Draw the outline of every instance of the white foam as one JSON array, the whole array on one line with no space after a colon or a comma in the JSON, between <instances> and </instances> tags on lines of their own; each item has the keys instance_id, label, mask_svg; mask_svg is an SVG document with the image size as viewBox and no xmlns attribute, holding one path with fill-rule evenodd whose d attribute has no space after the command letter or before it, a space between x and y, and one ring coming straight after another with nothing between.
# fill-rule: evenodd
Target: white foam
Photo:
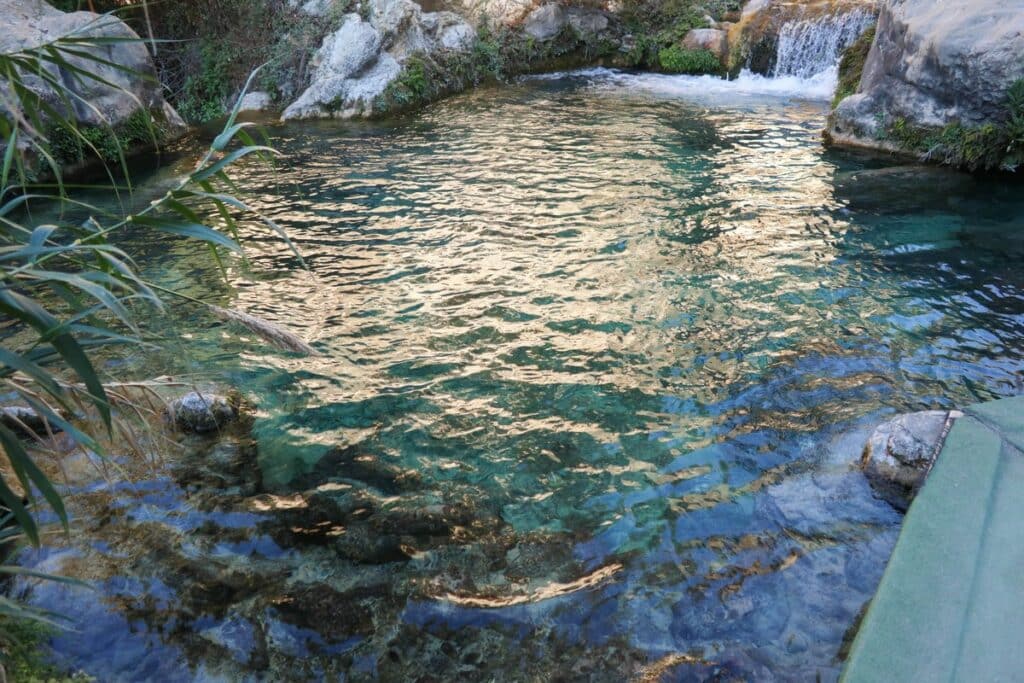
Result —
<instances>
[{"instance_id":1,"label":"white foam","mask_svg":"<svg viewBox=\"0 0 1024 683\"><path fill-rule=\"evenodd\" d=\"M594 89L637 91L670 99L681 99L708 101L755 96L820 101L828 101L834 96L837 80L837 68L833 66L809 77L790 76L766 77L744 70L734 81L712 76L692 76L649 73L634 73L601 68L596 68L532 76L528 78L543 80L574 79L586 79Z\"/></svg>"}]
</instances>

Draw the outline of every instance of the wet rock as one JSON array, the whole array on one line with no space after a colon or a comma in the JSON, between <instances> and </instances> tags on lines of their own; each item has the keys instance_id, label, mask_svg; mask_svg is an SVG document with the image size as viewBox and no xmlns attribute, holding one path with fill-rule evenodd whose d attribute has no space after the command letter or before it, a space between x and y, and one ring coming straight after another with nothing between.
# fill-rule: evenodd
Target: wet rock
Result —
<instances>
[{"instance_id":1,"label":"wet rock","mask_svg":"<svg viewBox=\"0 0 1024 683\"><path fill-rule=\"evenodd\" d=\"M378 565L399 562L406 562L410 559L410 555L400 537L395 535L382 535L364 526L345 528L335 539L333 547L340 557L358 564Z\"/></svg>"},{"instance_id":2,"label":"wet rock","mask_svg":"<svg viewBox=\"0 0 1024 683\"><path fill-rule=\"evenodd\" d=\"M375 615L381 612L382 603L391 603L391 583L386 576L380 576L375 580L341 592L326 583L300 584L289 587L286 594L271 602L283 620L300 627L313 629L329 640L339 640L355 635L369 635L374 631Z\"/></svg>"},{"instance_id":3,"label":"wet rock","mask_svg":"<svg viewBox=\"0 0 1024 683\"><path fill-rule=\"evenodd\" d=\"M51 432L55 433L61 431L59 427L49 422L34 409L26 406L5 406L0 408L0 422L7 428L22 437L45 436Z\"/></svg>"},{"instance_id":4,"label":"wet rock","mask_svg":"<svg viewBox=\"0 0 1024 683\"><path fill-rule=\"evenodd\" d=\"M455 527L466 527L474 522L472 511L468 506L435 504L418 507L412 507L405 505L397 509L381 510L371 521L371 526L379 532L400 535L423 536L450 536Z\"/></svg>"},{"instance_id":5,"label":"wet rock","mask_svg":"<svg viewBox=\"0 0 1024 683\"><path fill-rule=\"evenodd\" d=\"M862 460L863 470L878 494L897 508L905 510L923 483L932 464L941 449L950 421L962 415L958 412L940 411L924 411L899 416L879 426L874 432L865 448Z\"/></svg>"},{"instance_id":6,"label":"wet rock","mask_svg":"<svg viewBox=\"0 0 1024 683\"><path fill-rule=\"evenodd\" d=\"M254 657L258 642L256 631L252 623L246 619L238 616L232 616L214 626L208 627L198 632L198 636L226 650L234 660L242 664L249 663Z\"/></svg>"},{"instance_id":7,"label":"wet rock","mask_svg":"<svg viewBox=\"0 0 1024 683\"><path fill-rule=\"evenodd\" d=\"M683 39L683 47L689 50L707 50L711 52L718 58L720 62L724 63L728 56L728 44L726 31L714 29L693 29L688 32Z\"/></svg>"},{"instance_id":8,"label":"wet rock","mask_svg":"<svg viewBox=\"0 0 1024 683\"><path fill-rule=\"evenodd\" d=\"M528 35L538 40L544 41L552 39L564 29L569 20L567 11L561 4L549 3L541 6L531 12L524 21L523 28Z\"/></svg>"},{"instance_id":9,"label":"wet rock","mask_svg":"<svg viewBox=\"0 0 1024 683\"><path fill-rule=\"evenodd\" d=\"M183 431L192 433L203 434L216 431L238 417L238 411L236 405L226 397L211 393L191 392L169 403L167 410L168 417L174 425Z\"/></svg>"},{"instance_id":10,"label":"wet rock","mask_svg":"<svg viewBox=\"0 0 1024 683\"><path fill-rule=\"evenodd\" d=\"M174 469L176 478L185 489L200 490L202 500L208 498L215 500L229 493L244 497L255 495L262 489L261 470L259 466L257 446L253 440L244 438L229 438L205 443L189 452L177 463Z\"/></svg>"}]
</instances>

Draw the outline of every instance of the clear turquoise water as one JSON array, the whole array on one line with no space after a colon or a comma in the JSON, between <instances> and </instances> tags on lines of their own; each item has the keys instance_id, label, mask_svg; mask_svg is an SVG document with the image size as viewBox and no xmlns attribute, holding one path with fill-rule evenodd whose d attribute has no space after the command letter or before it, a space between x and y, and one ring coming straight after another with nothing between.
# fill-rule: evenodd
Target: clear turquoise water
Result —
<instances>
[{"instance_id":1,"label":"clear turquoise water","mask_svg":"<svg viewBox=\"0 0 1024 683\"><path fill-rule=\"evenodd\" d=\"M291 358L214 321L190 320L196 332L170 340L165 354L125 362L136 373L188 372L236 384L260 406L254 429L257 453L208 448L128 486L99 482L78 489L83 499L110 509L101 522L84 518L78 539L24 557L43 569L79 568L100 590L22 584L35 603L72 615L79 631L54 639L58 660L106 680L602 680L829 680L839 675L842 640L873 593L898 532L900 516L873 494L855 465L870 426L894 412L968 404L1024 391L1024 184L1008 178L979 178L821 148L826 103L704 87L699 81L591 73L472 92L398 121L274 127L270 134L288 157L275 173L249 168L241 179L261 209L287 229L309 264L308 272L273 238L252 235L252 270L237 269L228 288L204 255L178 243L147 243L153 277L290 327L323 351L321 358Z\"/></svg>"}]
</instances>

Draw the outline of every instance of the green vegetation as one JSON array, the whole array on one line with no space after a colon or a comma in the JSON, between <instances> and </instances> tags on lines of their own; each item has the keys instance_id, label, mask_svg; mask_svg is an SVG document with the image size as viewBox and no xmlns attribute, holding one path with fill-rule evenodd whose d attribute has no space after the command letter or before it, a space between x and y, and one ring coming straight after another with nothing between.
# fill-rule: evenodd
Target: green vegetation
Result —
<instances>
[{"instance_id":1,"label":"green vegetation","mask_svg":"<svg viewBox=\"0 0 1024 683\"><path fill-rule=\"evenodd\" d=\"M659 51L658 58L659 64L664 71L672 73L691 74L711 74L721 72L722 66L717 56L707 49L690 50L673 45Z\"/></svg>"},{"instance_id":2,"label":"green vegetation","mask_svg":"<svg viewBox=\"0 0 1024 683\"><path fill-rule=\"evenodd\" d=\"M834 109L842 100L856 92L861 80L866 61L875 37L875 26L871 26L848 48L844 52L839 65L839 79L835 96L832 105Z\"/></svg>"},{"instance_id":3,"label":"green vegetation","mask_svg":"<svg viewBox=\"0 0 1024 683\"><path fill-rule=\"evenodd\" d=\"M742 4L741 0L714 0L702 3L691 0L625 0L619 13L626 31L634 36L635 43L626 55L625 66L668 71L674 73L701 74L720 74L723 70L718 59L703 50L689 51L680 47L682 40L691 29L708 27L706 15L718 21L739 10Z\"/></svg>"},{"instance_id":4,"label":"green vegetation","mask_svg":"<svg viewBox=\"0 0 1024 683\"><path fill-rule=\"evenodd\" d=\"M57 631L53 626L37 621L12 619L0 616L0 631L5 639L0 649L0 662L7 676L7 680L19 683L91 683L95 679L80 673L69 676L47 662L46 657L48 639Z\"/></svg>"},{"instance_id":5,"label":"green vegetation","mask_svg":"<svg viewBox=\"0 0 1024 683\"><path fill-rule=\"evenodd\" d=\"M145 336L140 320L166 309L169 301L200 308L212 317L233 314L142 278L140 264L118 242L127 234L146 229L197 242L227 272L226 259L241 261L240 233L247 220L259 221L283 238L279 227L255 213L237 196L239 190L227 173L232 165L250 157L269 159L275 150L254 144L245 124L236 123L237 107L192 172L174 182L163 195L134 212L115 200L109 210L68 196L62 180L62 163L93 155L106 165L111 184L90 186L93 191L115 196L124 189L114 185L117 170L127 179L124 148L130 142L155 139L149 113L143 112L108 130L82 126L69 113L86 100L59 73L75 73L77 80L91 79L115 87L80 65L90 60L118 68L134 80L146 76L105 59L112 44L138 39L67 35L37 47L0 54L0 72L6 97L0 116L0 302L5 341L0 350L0 385L3 393L62 431L80 447L103 455L109 442L130 447L145 416L155 420L158 409L134 399L124 383L113 388L97 368L96 357L111 347L138 346L159 341ZM27 443L6 425L0 423L0 511L0 563L25 541L38 547L43 532L33 512L45 503L69 534L69 516L61 496L37 459L46 448L44 434ZM15 671L15 681L51 680L52 673L18 647L18 641L39 644L46 634L25 625L25 620L48 621L61 616L42 613L0 593L0 643L6 656L1 663ZM0 564L0 573L9 577L22 572L15 566ZM32 574L36 578L69 581L60 577ZM52 177L47 183L36 180L47 173Z\"/></svg>"},{"instance_id":6,"label":"green vegetation","mask_svg":"<svg viewBox=\"0 0 1024 683\"><path fill-rule=\"evenodd\" d=\"M191 0L187 2L149 2L148 6L134 5L119 13L143 36L150 31L161 40L154 56L160 81L169 90L169 97L186 121L201 123L224 116L250 73L257 67L266 63L254 85L281 100L296 98L295 88L306 80L312 57L327 32L336 26L342 14L349 9L349 3L337 2L325 17L316 18L297 13L284 0Z\"/></svg>"},{"instance_id":7,"label":"green vegetation","mask_svg":"<svg viewBox=\"0 0 1024 683\"><path fill-rule=\"evenodd\" d=\"M408 59L400 75L373 104L376 114L391 113L417 107L484 82L505 81L519 74L555 68L566 68L592 63L596 60L614 55L618 46L595 36L578 33L568 26L550 41L538 42L520 32L509 29L491 30L484 25L478 32L477 39L468 52L449 51L433 55L417 55Z\"/></svg>"},{"instance_id":8,"label":"green vegetation","mask_svg":"<svg viewBox=\"0 0 1024 683\"><path fill-rule=\"evenodd\" d=\"M895 143L899 148L919 154L926 159L971 170L987 170L1000 169L1013 171L1024 164L1024 78L1013 83L1007 94L1005 120L1000 124L989 124L973 127L955 123L942 127L913 126L904 117L899 117L880 127L879 139Z\"/></svg>"},{"instance_id":9,"label":"green vegetation","mask_svg":"<svg viewBox=\"0 0 1024 683\"><path fill-rule=\"evenodd\" d=\"M118 163L121 155L144 146L148 148L158 145L166 135L166 120L156 119L147 112L140 109L123 122L113 127L79 125L74 127L65 125L59 121L51 125L48 133L49 149L55 160L62 166L68 166L96 159L106 163Z\"/></svg>"}]
</instances>

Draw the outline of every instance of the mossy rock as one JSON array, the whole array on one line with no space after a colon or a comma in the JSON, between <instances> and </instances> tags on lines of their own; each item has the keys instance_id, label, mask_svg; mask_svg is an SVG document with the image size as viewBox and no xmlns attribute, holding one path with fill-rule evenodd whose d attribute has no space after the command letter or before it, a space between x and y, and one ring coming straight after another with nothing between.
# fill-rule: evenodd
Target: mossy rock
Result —
<instances>
[{"instance_id":1,"label":"mossy rock","mask_svg":"<svg viewBox=\"0 0 1024 683\"><path fill-rule=\"evenodd\" d=\"M866 61L875 37L875 26L871 26L848 48L843 53L839 67L839 78L836 93L832 105L834 107L847 97L855 93L859 87Z\"/></svg>"}]
</instances>

